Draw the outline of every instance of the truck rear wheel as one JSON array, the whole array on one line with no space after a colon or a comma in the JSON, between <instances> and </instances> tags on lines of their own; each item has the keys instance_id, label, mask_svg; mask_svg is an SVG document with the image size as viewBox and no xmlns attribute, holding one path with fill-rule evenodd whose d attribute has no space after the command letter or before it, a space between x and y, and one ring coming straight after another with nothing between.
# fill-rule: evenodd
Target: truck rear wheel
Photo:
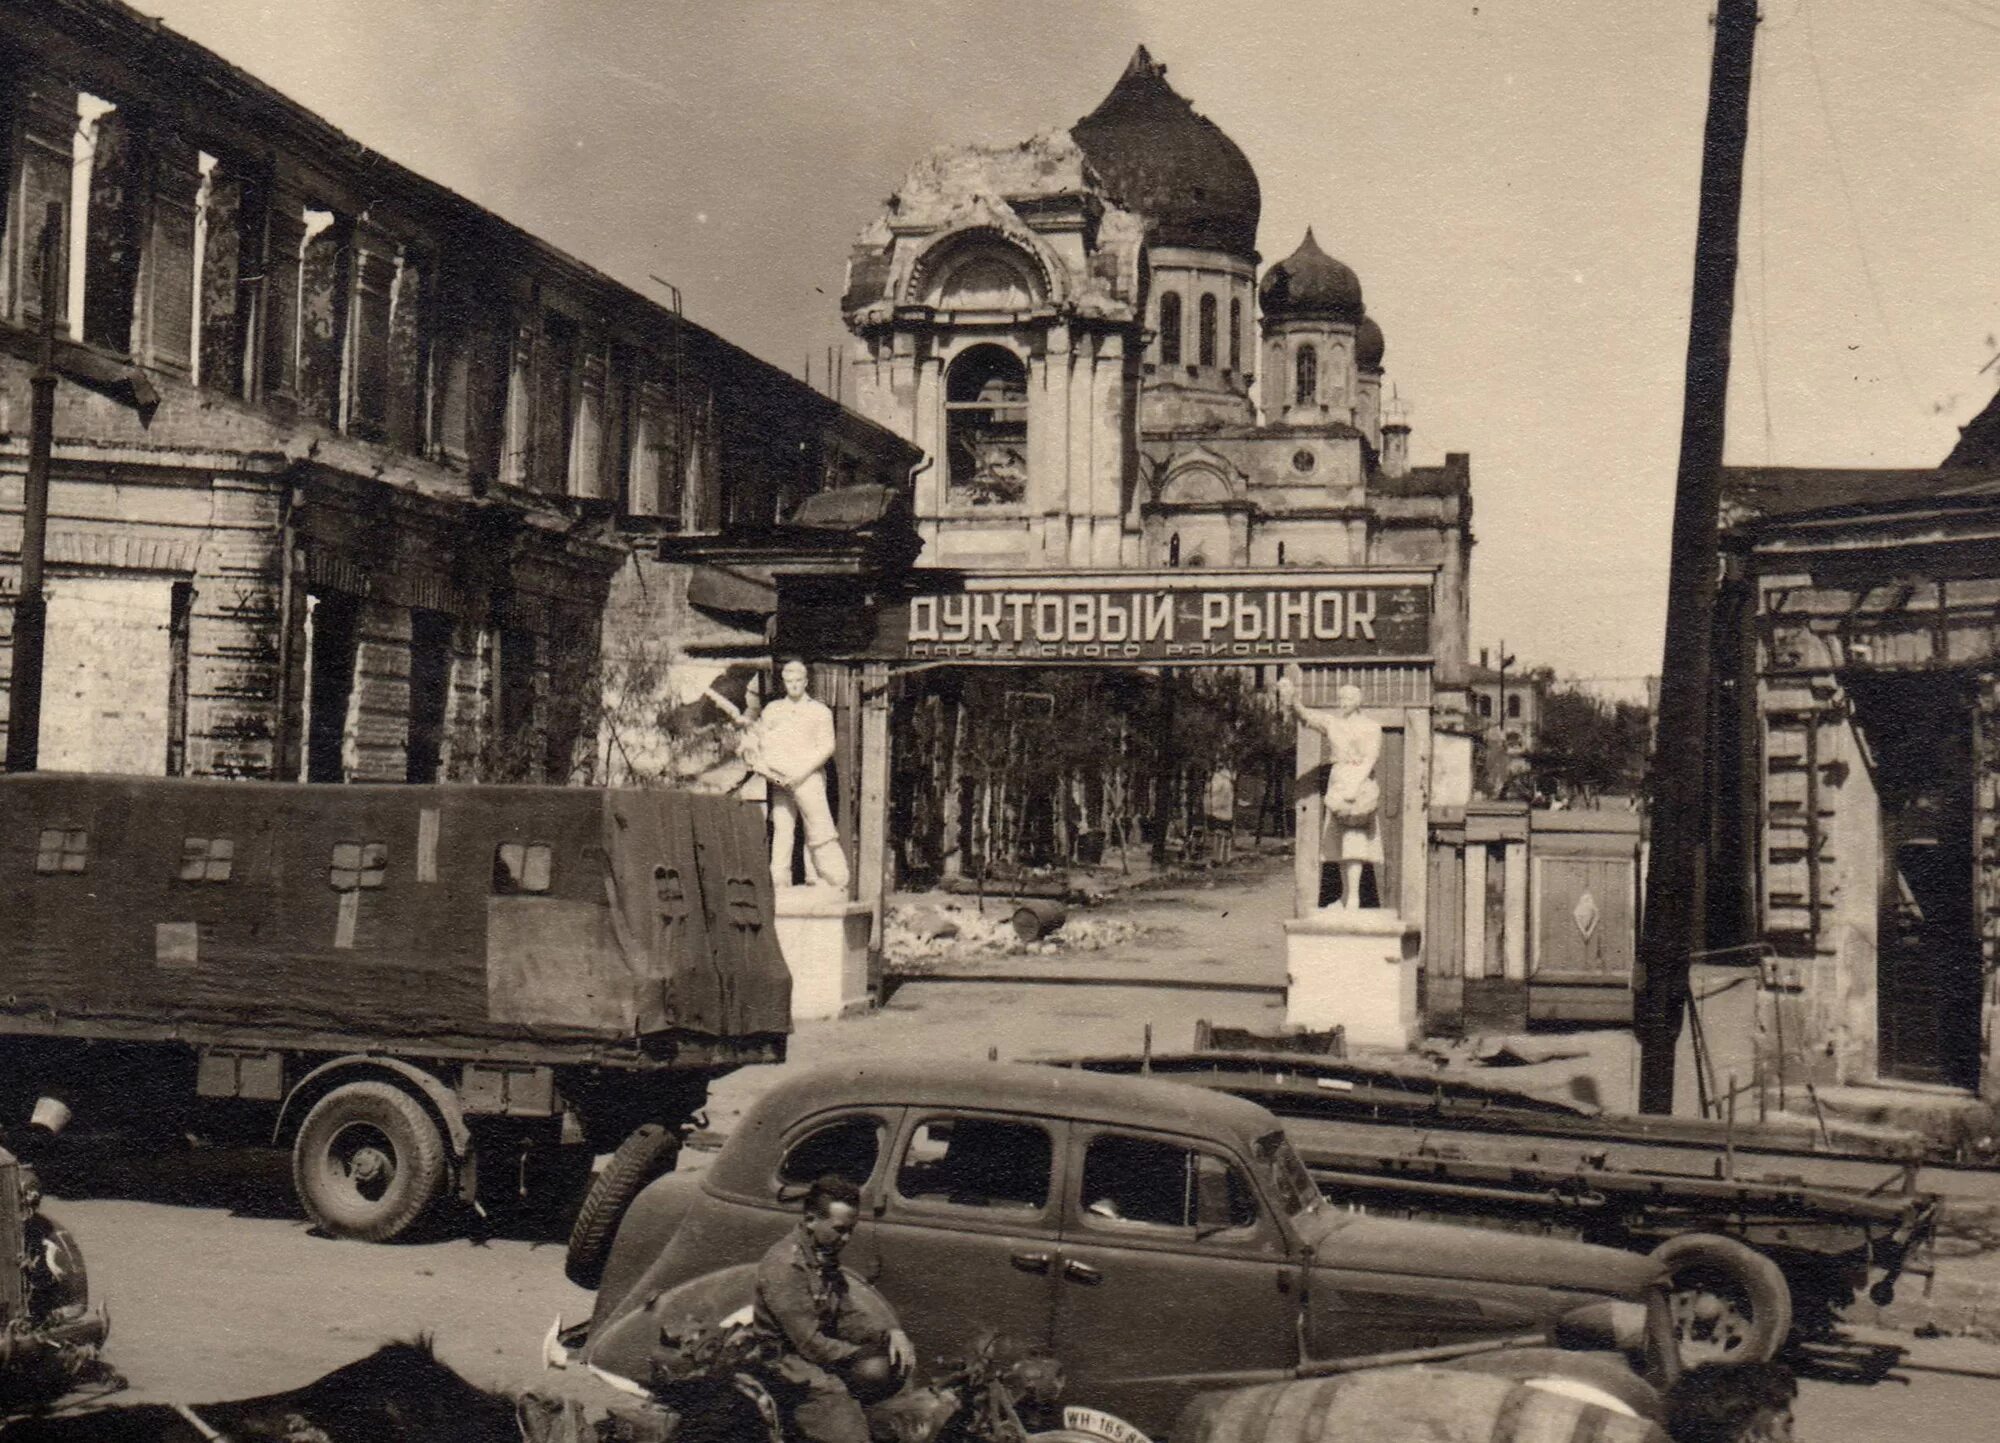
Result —
<instances>
[{"instance_id":1,"label":"truck rear wheel","mask_svg":"<svg viewBox=\"0 0 2000 1443\"><path fill-rule=\"evenodd\" d=\"M1672 1237L1650 1255L1665 1265L1676 1336L1684 1368L1714 1361L1740 1363L1769 1361L1782 1349L1791 1333L1793 1314L1790 1292L1782 1271L1772 1260L1734 1239L1713 1234L1693 1233Z\"/></svg>"},{"instance_id":2,"label":"truck rear wheel","mask_svg":"<svg viewBox=\"0 0 2000 1443\"><path fill-rule=\"evenodd\" d=\"M673 1169L681 1143L676 1134L660 1124L647 1124L635 1129L620 1143L607 1164L591 1183L572 1227L565 1260L565 1273L575 1285L593 1291L601 1280L620 1221L635 1198L652 1180Z\"/></svg>"},{"instance_id":3,"label":"truck rear wheel","mask_svg":"<svg viewBox=\"0 0 2000 1443\"><path fill-rule=\"evenodd\" d=\"M370 1080L348 1083L328 1093L308 1113L293 1147L293 1178L299 1198L313 1221L329 1235L374 1242L388 1241L406 1232L426 1211L442 1189L446 1168L443 1142L433 1121L418 1100L387 1082Z\"/></svg>"}]
</instances>

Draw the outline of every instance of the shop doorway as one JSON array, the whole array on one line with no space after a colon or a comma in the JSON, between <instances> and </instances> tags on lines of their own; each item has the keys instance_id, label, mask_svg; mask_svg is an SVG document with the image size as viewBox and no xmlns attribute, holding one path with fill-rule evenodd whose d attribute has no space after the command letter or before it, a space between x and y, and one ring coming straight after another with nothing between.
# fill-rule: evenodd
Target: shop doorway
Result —
<instances>
[{"instance_id":1,"label":"shop doorway","mask_svg":"<svg viewBox=\"0 0 2000 1443\"><path fill-rule=\"evenodd\" d=\"M1978 1083L1981 958L1976 922L1976 860L1974 843L1973 694L1965 678L1951 673L1851 679L1847 687L1874 775L1880 815L1881 860L1877 942L1878 1072L1885 1078L1970 1088Z\"/></svg>"}]
</instances>

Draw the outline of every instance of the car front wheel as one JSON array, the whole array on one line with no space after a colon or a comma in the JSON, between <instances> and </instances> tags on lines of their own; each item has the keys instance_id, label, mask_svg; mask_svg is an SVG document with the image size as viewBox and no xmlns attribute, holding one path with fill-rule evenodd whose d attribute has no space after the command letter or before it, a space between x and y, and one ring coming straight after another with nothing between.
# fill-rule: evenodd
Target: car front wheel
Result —
<instances>
[{"instance_id":1,"label":"car front wheel","mask_svg":"<svg viewBox=\"0 0 2000 1443\"><path fill-rule=\"evenodd\" d=\"M1667 1266L1669 1299L1682 1365L1687 1368L1708 1362L1763 1362L1772 1359L1783 1347L1793 1327L1790 1290L1781 1271L1773 1261L1735 1239L1709 1234L1686 1234L1669 1239L1651 1255Z\"/></svg>"}]
</instances>

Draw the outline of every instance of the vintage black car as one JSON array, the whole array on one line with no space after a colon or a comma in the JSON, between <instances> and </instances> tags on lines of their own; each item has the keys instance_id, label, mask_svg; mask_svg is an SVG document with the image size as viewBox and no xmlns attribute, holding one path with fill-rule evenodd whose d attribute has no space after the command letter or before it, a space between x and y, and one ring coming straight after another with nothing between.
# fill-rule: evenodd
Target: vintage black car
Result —
<instances>
[{"instance_id":1,"label":"vintage black car","mask_svg":"<svg viewBox=\"0 0 2000 1443\"><path fill-rule=\"evenodd\" d=\"M1062 1359L1072 1399L1159 1438L1194 1393L1278 1379L1323 1360L1362 1358L1510 1338L1590 1349L1624 1348L1664 1369L1671 1330L1658 1263L1598 1246L1364 1215L1322 1198L1274 1116L1253 1103L1180 1084L1040 1066L935 1061L821 1069L786 1080L760 1099L706 1172L663 1176L638 1195L619 1226L580 1355L605 1372L642 1380L662 1328L725 1315L751 1299L755 1261L797 1221L806 1184L827 1172L863 1187L863 1218L843 1262L890 1300L925 1359L962 1353L978 1332L996 1328Z\"/></svg>"}]
</instances>

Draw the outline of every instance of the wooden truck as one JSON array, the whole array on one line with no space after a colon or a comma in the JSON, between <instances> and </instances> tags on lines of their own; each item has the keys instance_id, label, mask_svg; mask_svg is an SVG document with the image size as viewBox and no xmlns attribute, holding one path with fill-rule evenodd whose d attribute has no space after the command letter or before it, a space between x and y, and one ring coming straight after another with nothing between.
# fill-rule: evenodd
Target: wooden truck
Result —
<instances>
[{"instance_id":1,"label":"wooden truck","mask_svg":"<svg viewBox=\"0 0 2000 1443\"><path fill-rule=\"evenodd\" d=\"M0 777L0 1099L21 1113L36 1094L60 1097L84 1123L290 1146L298 1198L326 1232L377 1241L401 1235L448 1191L476 1200L483 1174L515 1190L528 1177L581 1181L591 1157L643 1132L651 1168L667 1168L681 1129L704 1103L709 1079L749 1063L782 1061L790 1022L790 978L776 944L763 824L753 808L726 798L672 792L519 786L333 786L41 774Z\"/></svg>"}]
</instances>

